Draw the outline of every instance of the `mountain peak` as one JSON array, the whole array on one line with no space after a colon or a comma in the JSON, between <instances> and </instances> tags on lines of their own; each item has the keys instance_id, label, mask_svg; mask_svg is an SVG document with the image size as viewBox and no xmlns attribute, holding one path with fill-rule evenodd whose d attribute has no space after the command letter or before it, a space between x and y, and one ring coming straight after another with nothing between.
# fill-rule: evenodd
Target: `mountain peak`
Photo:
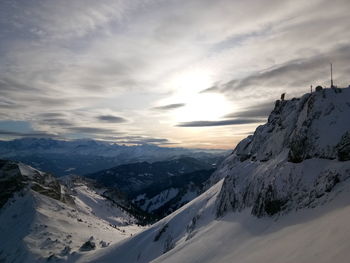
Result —
<instances>
[{"instance_id":1,"label":"mountain peak","mask_svg":"<svg viewBox=\"0 0 350 263\"><path fill-rule=\"evenodd\" d=\"M276 214L282 211L309 206L317 201L317 196L330 192L337 183L344 180L350 176L349 163L341 163L349 160L350 148L350 123L347 118L350 114L350 89L337 89L331 88L310 94L306 94L300 98L286 101L277 101L274 109L271 113L266 124L258 127L252 136L248 137L240 142L231 155L213 175L216 180L225 177L218 203L218 215L222 215L226 211L230 209L239 211L250 206L253 214L259 216Z\"/></svg>"},{"instance_id":2,"label":"mountain peak","mask_svg":"<svg viewBox=\"0 0 350 263\"><path fill-rule=\"evenodd\" d=\"M295 98L290 100L276 101L275 106L268 119L267 123L258 127L254 134L241 141L237 146L233 153L243 161L249 159L253 161L266 161L276 157L284 151L288 153L288 160L292 162L297 162L315 157L327 159L333 159L340 158L341 152L339 146L347 143L341 140L347 140L350 127L350 123L346 121L350 110L350 88L344 89L325 89L319 92L315 92L311 94L306 94L300 98Z\"/></svg>"}]
</instances>

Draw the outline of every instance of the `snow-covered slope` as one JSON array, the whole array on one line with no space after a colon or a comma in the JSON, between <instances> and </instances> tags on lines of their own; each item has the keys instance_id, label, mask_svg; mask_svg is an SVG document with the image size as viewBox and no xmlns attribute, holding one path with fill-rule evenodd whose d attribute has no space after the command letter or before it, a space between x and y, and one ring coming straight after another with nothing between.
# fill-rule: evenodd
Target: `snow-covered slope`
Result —
<instances>
[{"instance_id":1,"label":"snow-covered slope","mask_svg":"<svg viewBox=\"0 0 350 263\"><path fill-rule=\"evenodd\" d=\"M89 250L98 250L120 241L143 229L136 224L137 220L114 202L102 196L96 189L92 189L81 181L75 181L70 184L71 188L67 188L50 175L39 171L23 164L9 161L0 161L0 187L6 186L7 192L1 191L0 195L3 205L0 211L0 262L36 262L61 259L74 261Z\"/></svg>"},{"instance_id":2,"label":"snow-covered slope","mask_svg":"<svg viewBox=\"0 0 350 263\"><path fill-rule=\"evenodd\" d=\"M187 244L189 240L193 238L202 227L204 228L215 219L215 214L216 208L215 204L216 198L221 188L222 180L194 200L187 204L134 237L129 238L119 244L113 245L102 251L102 250L92 254L86 255L76 262L126 262L131 263L136 262L145 263L150 261L171 250L175 247Z\"/></svg>"},{"instance_id":3,"label":"snow-covered slope","mask_svg":"<svg viewBox=\"0 0 350 263\"><path fill-rule=\"evenodd\" d=\"M266 124L258 127L254 134L241 142L211 178L213 186L200 196L143 232L120 243L83 258L79 262L115 262L115 258L123 262L134 263L159 262L270 262L346 262L350 255L350 228L348 223L350 218L350 120L350 89L328 89L311 94L307 94L300 98L287 101L278 101Z\"/></svg>"},{"instance_id":4,"label":"snow-covered slope","mask_svg":"<svg viewBox=\"0 0 350 263\"><path fill-rule=\"evenodd\" d=\"M120 243L93 254L87 255L76 262L98 262L111 263L115 262L142 263L151 262L162 263L221 263L234 262L253 263L257 262L268 263L277 263L281 262L290 263L346 262L350 255L350 227L348 223L350 219L350 181L348 180L335 186L331 193L319 198L320 205L312 209L306 208L281 216L257 218L251 215L251 211L247 209L233 213L228 213L218 219L215 215L216 211L216 200L222 185L222 180L202 195L185 206L143 232Z\"/></svg>"},{"instance_id":5,"label":"snow-covered slope","mask_svg":"<svg viewBox=\"0 0 350 263\"><path fill-rule=\"evenodd\" d=\"M333 200L313 209L302 209L277 218L266 217L262 218L253 217L248 209L235 213L230 213L221 218L212 221L204 227L199 229L196 235L190 240L177 246L172 250L151 262L156 263L196 263L226 263L230 262L249 263L259 262L264 263L313 263L348 262L350 254L350 227L349 223L350 217L350 185L348 181L345 183L337 186L334 190Z\"/></svg>"}]
</instances>

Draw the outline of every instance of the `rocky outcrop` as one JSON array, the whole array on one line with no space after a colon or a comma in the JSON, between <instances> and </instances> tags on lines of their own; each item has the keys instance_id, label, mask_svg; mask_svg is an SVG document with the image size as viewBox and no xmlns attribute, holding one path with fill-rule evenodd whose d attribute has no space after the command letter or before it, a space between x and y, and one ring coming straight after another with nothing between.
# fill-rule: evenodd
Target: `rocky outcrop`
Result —
<instances>
[{"instance_id":1,"label":"rocky outcrop","mask_svg":"<svg viewBox=\"0 0 350 263\"><path fill-rule=\"evenodd\" d=\"M12 197L14 193L18 192L24 188L32 190L41 194L60 201L70 204L74 204L73 198L68 194L66 192L62 185L50 174L41 172L33 168L17 162L5 160L0 160L0 208L6 203L8 199Z\"/></svg>"},{"instance_id":2,"label":"rocky outcrop","mask_svg":"<svg viewBox=\"0 0 350 263\"><path fill-rule=\"evenodd\" d=\"M336 148L337 148L338 159L341 161L349 161L350 159L350 131L347 131L342 137Z\"/></svg>"},{"instance_id":3,"label":"rocky outcrop","mask_svg":"<svg viewBox=\"0 0 350 263\"><path fill-rule=\"evenodd\" d=\"M212 182L225 177L222 190L217 201L217 215L222 215L228 210L239 211L249 207L255 216L269 216L293 209L316 206L321 198L325 198L339 183L350 177L350 88L345 89L325 89L320 92L305 95L300 98L286 101L277 101L274 109L271 113L266 124L258 127L253 135L241 141L230 156L225 160L212 177Z\"/></svg>"},{"instance_id":4,"label":"rocky outcrop","mask_svg":"<svg viewBox=\"0 0 350 263\"><path fill-rule=\"evenodd\" d=\"M15 163L2 160L0 160L0 208L6 203L8 199L12 197L13 193L14 193L21 190L25 185L20 176L15 176L19 174L19 170L16 164Z\"/></svg>"}]
</instances>

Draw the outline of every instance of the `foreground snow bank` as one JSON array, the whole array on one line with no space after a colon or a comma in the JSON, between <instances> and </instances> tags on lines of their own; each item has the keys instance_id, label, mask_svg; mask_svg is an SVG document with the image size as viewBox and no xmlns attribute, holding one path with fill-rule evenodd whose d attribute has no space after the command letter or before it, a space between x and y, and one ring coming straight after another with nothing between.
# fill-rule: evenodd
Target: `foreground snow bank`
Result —
<instances>
[{"instance_id":1,"label":"foreground snow bank","mask_svg":"<svg viewBox=\"0 0 350 263\"><path fill-rule=\"evenodd\" d=\"M215 202L222 185L221 181L202 195L181 209L151 227L133 237L92 254L86 255L78 260L78 262L98 262L111 263L115 262L142 263L150 262L155 263L222 263L233 262L254 263L258 262L265 263L293 263L346 262L350 255L350 227L348 223L350 219L350 181L347 180L336 185L328 196L320 196L318 206L314 208L304 208L279 216L258 218L250 213L249 209L227 214L219 218L215 218Z\"/></svg>"},{"instance_id":2,"label":"foreground snow bank","mask_svg":"<svg viewBox=\"0 0 350 263\"><path fill-rule=\"evenodd\" d=\"M206 227L215 217L215 202L222 185L222 180L204 193L186 205L139 234L128 239L120 243L113 245L106 249L95 252L97 253L86 255L77 262L123 262L134 263L132 262L144 263L149 262L154 259L180 245L185 244L196 235L199 230Z\"/></svg>"},{"instance_id":3,"label":"foreground snow bank","mask_svg":"<svg viewBox=\"0 0 350 263\"><path fill-rule=\"evenodd\" d=\"M266 217L262 218L257 218L251 215L249 209L239 213L230 213L219 220L215 220L203 229L192 239L186 243L175 248L152 262L157 263L192 263L196 262L205 263L225 263L229 262L252 263L258 262L263 263L314 263L347 262L350 256L350 227L349 223L350 217L350 182L335 186L333 200L323 205L313 209L302 209L277 218Z\"/></svg>"}]
</instances>

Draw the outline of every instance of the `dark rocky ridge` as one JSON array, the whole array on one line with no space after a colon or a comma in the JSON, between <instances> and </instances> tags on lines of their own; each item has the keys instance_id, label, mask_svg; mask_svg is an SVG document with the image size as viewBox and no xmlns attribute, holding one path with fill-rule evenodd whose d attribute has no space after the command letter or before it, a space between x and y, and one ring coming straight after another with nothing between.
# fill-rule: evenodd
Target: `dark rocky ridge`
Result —
<instances>
[{"instance_id":1,"label":"dark rocky ridge","mask_svg":"<svg viewBox=\"0 0 350 263\"><path fill-rule=\"evenodd\" d=\"M70 204L74 204L73 199L62 189L62 185L50 174L41 172L30 167L26 167L26 169L30 169L30 175L25 173L21 169L21 164L17 162L5 160L0 160L0 208L6 203L8 199L12 197L14 193L19 191L25 188L29 188L39 193L63 202Z\"/></svg>"}]
</instances>

